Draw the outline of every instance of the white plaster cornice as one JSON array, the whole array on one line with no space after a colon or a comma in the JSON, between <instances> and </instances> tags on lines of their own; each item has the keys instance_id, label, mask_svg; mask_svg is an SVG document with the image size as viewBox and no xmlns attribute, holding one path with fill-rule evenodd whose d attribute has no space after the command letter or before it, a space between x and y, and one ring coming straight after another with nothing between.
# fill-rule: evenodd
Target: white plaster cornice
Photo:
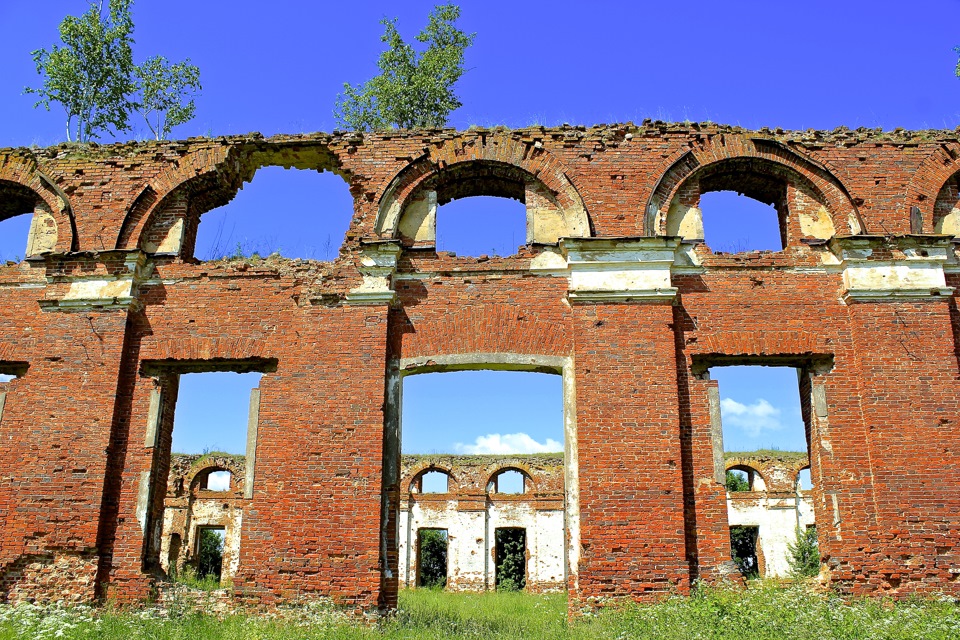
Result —
<instances>
[{"instance_id":1,"label":"white plaster cornice","mask_svg":"<svg viewBox=\"0 0 960 640\"><path fill-rule=\"evenodd\" d=\"M632 238L564 238L560 243L561 252L566 258L569 275L568 299L573 303L673 302L678 290L671 283L671 271L681 245L681 239L673 237L636 237Z\"/></svg>"},{"instance_id":2,"label":"white plaster cornice","mask_svg":"<svg viewBox=\"0 0 960 640\"><path fill-rule=\"evenodd\" d=\"M909 235L905 236L855 236L837 237L829 242L831 250L838 260L837 268L842 273L843 285L842 299L847 303L927 299L952 296L954 289L946 284L944 268L952 258L952 245L949 236L931 235Z\"/></svg>"},{"instance_id":3,"label":"white plaster cornice","mask_svg":"<svg viewBox=\"0 0 960 640\"><path fill-rule=\"evenodd\" d=\"M401 252L401 248L398 241L392 240L366 243L362 243L359 270L363 279L360 286L353 289L346 295L345 302L351 305L369 305L390 304L396 299L396 294L392 287L392 278L396 270L397 260Z\"/></svg>"}]
</instances>

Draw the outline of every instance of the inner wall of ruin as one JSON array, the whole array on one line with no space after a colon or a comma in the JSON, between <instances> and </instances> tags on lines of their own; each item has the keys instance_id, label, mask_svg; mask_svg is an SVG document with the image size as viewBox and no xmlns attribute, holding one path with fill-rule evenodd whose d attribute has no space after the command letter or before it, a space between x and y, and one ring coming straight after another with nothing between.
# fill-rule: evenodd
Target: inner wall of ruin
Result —
<instances>
[{"instance_id":1,"label":"inner wall of ruin","mask_svg":"<svg viewBox=\"0 0 960 640\"><path fill-rule=\"evenodd\" d=\"M0 266L0 373L16 377L0 385L0 589L3 599L146 601L165 578L162 537L179 375L199 371L258 371L264 374L251 400L243 484L232 499L240 538L231 593L240 600L268 605L296 597L330 596L361 611L393 607L400 587L401 505L410 498L402 482L400 405L405 375L475 368L538 371L562 376L564 392L564 581L572 606L606 597L651 598L732 573L718 388L709 370L732 363L797 367L824 580L845 593L902 595L935 592L960 595L960 494L958 418L960 314L957 309L960 145L956 132L855 131L793 132L647 122L620 126L226 137L183 141L0 150L0 218L34 212L25 261ZM260 167L273 165L334 172L348 184L355 206L338 258L330 263L288 259L197 261L192 252L202 214L229 201ZM511 197L526 204L527 243L513 256L469 258L436 251L437 206L476 194ZM700 194L730 189L776 206L785 249L775 252L716 253L704 240Z\"/></svg>"}]
</instances>

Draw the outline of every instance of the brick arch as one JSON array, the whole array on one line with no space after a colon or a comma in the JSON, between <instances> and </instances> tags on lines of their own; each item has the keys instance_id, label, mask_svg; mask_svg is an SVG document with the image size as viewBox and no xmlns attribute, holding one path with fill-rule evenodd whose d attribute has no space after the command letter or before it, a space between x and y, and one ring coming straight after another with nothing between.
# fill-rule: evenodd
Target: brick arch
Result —
<instances>
[{"instance_id":1,"label":"brick arch","mask_svg":"<svg viewBox=\"0 0 960 640\"><path fill-rule=\"evenodd\" d=\"M405 327L399 325L402 358L425 356L479 353L507 353L554 356L568 356L572 350L572 344L564 323L539 321L534 311L528 311L504 304L483 306L465 306L452 313L435 319Z\"/></svg>"},{"instance_id":2,"label":"brick arch","mask_svg":"<svg viewBox=\"0 0 960 640\"><path fill-rule=\"evenodd\" d=\"M803 181L820 198L830 214L839 234L864 233L865 228L857 207L844 186L828 168L775 141L751 139L738 136L720 136L702 141L696 145L679 149L664 160L658 168L660 178L644 196L643 226L645 235L665 235L667 210L676 193L691 180L699 179L703 172L715 170L722 163L733 160L755 159L773 171L785 172Z\"/></svg>"},{"instance_id":3,"label":"brick arch","mask_svg":"<svg viewBox=\"0 0 960 640\"><path fill-rule=\"evenodd\" d=\"M212 455L206 458L201 458L194 462L187 473L183 476L185 491L190 493L194 492L196 480L205 473L219 471L227 471L231 473L233 477L232 482L236 487L242 487L244 482L244 477L245 471L243 463L230 457L222 456Z\"/></svg>"},{"instance_id":4,"label":"brick arch","mask_svg":"<svg viewBox=\"0 0 960 640\"><path fill-rule=\"evenodd\" d=\"M758 331L750 332L738 331L730 332L698 334L696 342L687 345L687 350L690 355L699 357L718 356L785 356L808 355L829 355L832 351L824 338L810 332L792 331Z\"/></svg>"},{"instance_id":5,"label":"brick arch","mask_svg":"<svg viewBox=\"0 0 960 640\"><path fill-rule=\"evenodd\" d=\"M910 207L915 206L919 208L924 222L922 232L932 232L933 224L934 208L940 192L946 184L960 172L960 145L953 143L941 145L928 155L913 174L905 190L905 206Z\"/></svg>"},{"instance_id":6,"label":"brick arch","mask_svg":"<svg viewBox=\"0 0 960 640\"><path fill-rule=\"evenodd\" d=\"M4 153L0 158L0 193L6 184L17 190L24 190L35 198L35 203L42 202L54 219L57 226L57 238L55 244L55 252L62 253L78 250L79 246L74 215L68 196L53 180L45 175L32 157Z\"/></svg>"},{"instance_id":7,"label":"brick arch","mask_svg":"<svg viewBox=\"0 0 960 640\"><path fill-rule=\"evenodd\" d=\"M509 471L517 471L523 474L529 482L529 490L523 493L535 493L541 485L529 465L519 460L507 458L502 458L485 468L484 472L486 479L483 485L483 492L488 493L487 488L497 474Z\"/></svg>"},{"instance_id":8,"label":"brick arch","mask_svg":"<svg viewBox=\"0 0 960 640\"><path fill-rule=\"evenodd\" d=\"M454 472L453 466L440 464L435 461L423 461L413 466L407 473L407 477L402 483L401 490L403 494L410 494L413 482L421 476L432 471L437 471L446 474L448 478L448 488L447 493L456 493L461 487L461 481Z\"/></svg>"},{"instance_id":9,"label":"brick arch","mask_svg":"<svg viewBox=\"0 0 960 640\"><path fill-rule=\"evenodd\" d=\"M759 475L765 487L769 488L768 476L769 474L768 470L764 468L764 465L752 460L744 460L739 458L725 459L725 471L738 470L755 473Z\"/></svg>"},{"instance_id":10,"label":"brick arch","mask_svg":"<svg viewBox=\"0 0 960 640\"><path fill-rule=\"evenodd\" d=\"M553 195L557 205L568 221L568 227L575 230L579 237L592 235L589 216L579 192L568 177L568 170L557 157L539 147L532 141L526 141L506 132L487 135L477 134L470 137L458 136L427 152L402 170L383 188L375 224L375 232L384 237L396 237L404 206L426 181L448 171L474 163L497 163L519 169L528 178L537 182Z\"/></svg>"},{"instance_id":11,"label":"brick arch","mask_svg":"<svg viewBox=\"0 0 960 640\"><path fill-rule=\"evenodd\" d=\"M155 216L177 194L204 190L210 200L228 202L236 193L242 184L238 154L235 147L218 146L193 152L179 159L174 167L156 176L142 186L122 224L117 239L116 248L130 250L138 248L144 235L151 225Z\"/></svg>"}]
</instances>

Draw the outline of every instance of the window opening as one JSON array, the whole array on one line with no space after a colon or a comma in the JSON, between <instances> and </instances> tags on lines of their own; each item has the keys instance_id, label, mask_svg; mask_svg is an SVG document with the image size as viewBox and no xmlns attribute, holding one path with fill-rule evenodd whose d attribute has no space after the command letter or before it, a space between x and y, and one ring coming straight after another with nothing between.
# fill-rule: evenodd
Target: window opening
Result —
<instances>
[{"instance_id":1,"label":"window opening","mask_svg":"<svg viewBox=\"0 0 960 640\"><path fill-rule=\"evenodd\" d=\"M718 384L724 454L744 461L754 457L768 460L764 463L787 471L795 468L799 460L808 461L808 434L801 397L801 385L809 393L810 384L800 385L807 372L790 366L713 366L708 375ZM732 555L745 577L787 575L790 570L790 553L786 541L795 540L797 526L802 521L808 521L812 514L805 501L792 499L758 503L752 501L732 500L727 503ZM769 485L757 470L745 465L735 465L726 474L728 496L738 491L767 491L787 496L795 491L794 479L785 473L768 475ZM759 537L759 526L764 528L764 537Z\"/></svg>"},{"instance_id":2,"label":"window opening","mask_svg":"<svg viewBox=\"0 0 960 640\"><path fill-rule=\"evenodd\" d=\"M540 509L521 494L531 490L530 478L514 466L517 455L536 454L535 464L562 466L564 445L563 377L558 374L526 371L484 370L453 370L421 373L407 371L401 379L401 454L412 457L405 464L414 464L413 456L442 457L444 467L458 480L457 465L463 465L466 474L486 472L487 492L516 493L519 499L508 505L487 499L482 518L464 518L459 511L471 497L452 494L443 501L402 500L398 514L401 582L408 585L420 584L421 529L448 529L449 554L459 560L449 566L449 584L456 585L462 573L466 581L482 574L484 587L493 589L499 584L497 561L511 545L519 544L521 561L508 560L506 566L520 566L507 572L511 577L507 585L553 588L565 581L564 489L562 475L544 488L538 486L536 498L557 506L553 509ZM429 469L411 481L411 493L428 491ZM537 557L532 558L526 574L527 529L536 537ZM506 542L499 541L499 529L520 528L519 543L508 532Z\"/></svg>"},{"instance_id":3,"label":"window opening","mask_svg":"<svg viewBox=\"0 0 960 640\"><path fill-rule=\"evenodd\" d=\"M447 582L448 560L448 531L444 529L419 529L418 534L418 586L430 588L444 588Z\"/></svg>"},{"instance_id":4,"label":"window opening","mask_svg":"<svg viewBox=\"0 0 960 640\"><path fill-rule=\"evenodd\" d=\"M756 470L746 466L740 465L726 471L726 483L728 492L742 492L765 491L766 487L762 477Z\"/></svg>"},{"instance_id":5,"label":"window opening","mask_svg":"<svg viewBox=\"0 0 960 640\"><path fill-rule=\"evenodd\" d=\"M225 538L225 527L197 527L197 575L200 580L212 579L219 583L221 579Z\"/></svg>"},{"instance_id":6,"label":"window opening","mask_svg":"<svg viewBox=\"0 0 960 640\"><path fill-rule=\"evenodd\" d=\"M731 469L726 471L726 483L727 491L731 493L751 491L751 485L746 472L739 469Z\"/></svg>"},{"instance_id":7,"label":"window opening","mask_svg":"<svg viewBox=\"0 0 960 640\"><path fill-rule=\"evenodd\" d=\"M472 196L451 201L438 207L436 227L437 231L436 242L437 251L449 251L461 256L476 257L484 255L491 256L509 256L518 253L518 247L526 243L526 208L523 202L509 198L493 196Z\"/></svg>"},{"instance_id":8,"label":"window opening","mask_svg":"<svg viewBox=\"0 0 960 640\"><path fill-rule=\"evenodd\" d=\"M732 557L744 578L751 579L759 577L759 564L757 550L757 545L759 534L759 527L755 526L730 526L731 551Z\"/></svg>"},{"instance_id":9,"label":"window opening","mask_svg":"<svg viewBox=\"0 0 960 640\"><path fill-rule=\"evenodd\" d=\"M809 467L803 469L798 473L797 480L798 489L802 491L810 491L813 487L811 473Z\"/></svg>"},{"instance_id":10,"label":"window opening","mask_svg":"<svg viewBox=\"0 0 960 640\"><path fill-rule=\"evenodd\" d=\"M251 182L247 183L230 203L203 214L199 223L194 254L199 260L215 260L223 258L265 257L278 252L283 257L330 261L337 257L353 215L353 198L344 179L329 171L286 169L275 165L259 168Z\"/></svg>"},{"instance_id":11,"label":"window opening","mask_svg":"<svg viewBox=\"0 0 960 640\"><path fill-rule=\"evenodd\" d=\"M517 470L509 469L500 472L495 475L492 480L488 491L499 494L522 494L526 492L526 485L527 483L525 474Z\"/></svg>"},{"instance_id":12,"label":"window opening","mask_svg":"<svg viewBox=\"0 0 960 640\"><path fill-rule=\"evenodd\" d=\"M419 477L417 490L422 494L443 494L449 492L449 475L441 471L428 471Z\"/></svg>"},{"instance_id":13,"label":"window opening","mask_svg":"<svg viewBox=\"0 0 960 640\"><path fill-rule=\"evenodd\" d=\"M226 453L231 454L244 454L246 450L247 428L249 414L250 392L260 384L261 373L206 372L181 374L174 417L173 440L172 452L190 454Z\"/></svg>"},{"instance_id":14,"label":"window opening","mask_svg":"<svg viewBox=\"0 0 960 640\"><path fill-rule=\"evenodd\" d=\"M231 483L232 475L229 471L223 470L213 471L207 474L204 479L201 488L205 490L217 492L229 492L231 488Z\"/></svg>"},{"instance_id":15,"label":"window opening","mask_svg":"<svg viewBox=\"0 0 960 640\"><path fill-rule=\"evenodd\" d=\"M700 201L700 209L702 213L705 243L715 252L734 253L753 251L782 251L786 245L782 222L784 218L775 206L760 201L733 191L714 191L701 194Z\"/></svg>"},{"instance_id":16,"label":"window opening","mask_svg":"<svg viewBox=\"0 0 960 640\"><path fill-rule=\"evenodd\" d=\"M30 227L34 213L30 212L13 216L0 221L0 267L9 262L17 263L25 259Z\"/></svg>"},{"instance_id":17,"label":"window opening","mask_svg":"<svg viewBox=\"0 0 960 640\"><path fill-rule=\"evenodd\" d=\"M514 591L525 589L526 583L526 528L497 528L495 532L495 581L497 590Z\"/></svg>"}]
</instances>

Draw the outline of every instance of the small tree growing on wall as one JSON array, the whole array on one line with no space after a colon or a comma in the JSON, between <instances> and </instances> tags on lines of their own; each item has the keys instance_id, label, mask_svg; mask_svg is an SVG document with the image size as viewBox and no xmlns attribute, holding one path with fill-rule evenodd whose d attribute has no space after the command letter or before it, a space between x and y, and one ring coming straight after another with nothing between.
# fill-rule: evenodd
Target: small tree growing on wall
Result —
<instances>
[{"instance_id":1,"label":"small tree growing on wall","mask_svg":"<svg viewBox=\"0 0 960 640\"><path fill-rule=\"evenodd\" d=\"M40 49L31 52L38 72L46 77L41 88L26 88L24 92L38 95L39 99L35 106L44 106L48 111L52 102L60 102L67 115L66 130L68 142L72 140L71 131L75 119L76 123L74 135L77 142L85 142L112 127L116 131L128 131L129 94L132 90L131 74L134 68L132 52L133 21L130 12L132 0L109 0L108 12L103 13L103 0L91 3L89 10L82 17L68 16L59 24L59 32L63 47L53 45L50 50Z\"/></svg>"},{"instance_id":2,"label":"small tree growing on wall","mask_svg":"<svg viewBox=\"0 0 960 640\"><path fill-rule=\"evenodd\" d=\"M68 16L60 23L59 32L63 46L53 45L50 50L40 49L31 52L38 72L45 77L41 88L26 88L24 92L40 96L35 106L44 106L48 111L52 102L61 103L67 115L66 132L68 141L87 142L112 129L116 133L130 130L129 115L134 109L141 114L154 137L159 140L165 139L173 127L191 120L195 114L194 96L200 90L199 69L187 60L172 65L160 55L149 58L140 66L134 66L132 50L134 25L131 13L132 0L109 0L104 12L104 0L92 1L87 12L80 17Z\"/></svg>"},{"instance_id":3,"label":"small tree growing on wall","mask_svg":"<svg viewBox=\"0 0 960 640\"><path fill-rule=\"evenodd\" d=\"M339 96L334 113L340 125L356 130L381 130L393 127L406 128L427 128L444 126L450 113L462 105L452 88L463 74L464 50L473 42L475 34L466 34L454 25L460 14L460 8L454 4L437 5L430 14L428 26L415 37L417 41L428 45L425 51L419 53L402 39L396 27L396 20L381 20L386 30L380 40L389 44L387 50L381 53L378 64L381 73L363 84L355 87L345 82L345 92Z\"/></svg>"}]
</instances>

